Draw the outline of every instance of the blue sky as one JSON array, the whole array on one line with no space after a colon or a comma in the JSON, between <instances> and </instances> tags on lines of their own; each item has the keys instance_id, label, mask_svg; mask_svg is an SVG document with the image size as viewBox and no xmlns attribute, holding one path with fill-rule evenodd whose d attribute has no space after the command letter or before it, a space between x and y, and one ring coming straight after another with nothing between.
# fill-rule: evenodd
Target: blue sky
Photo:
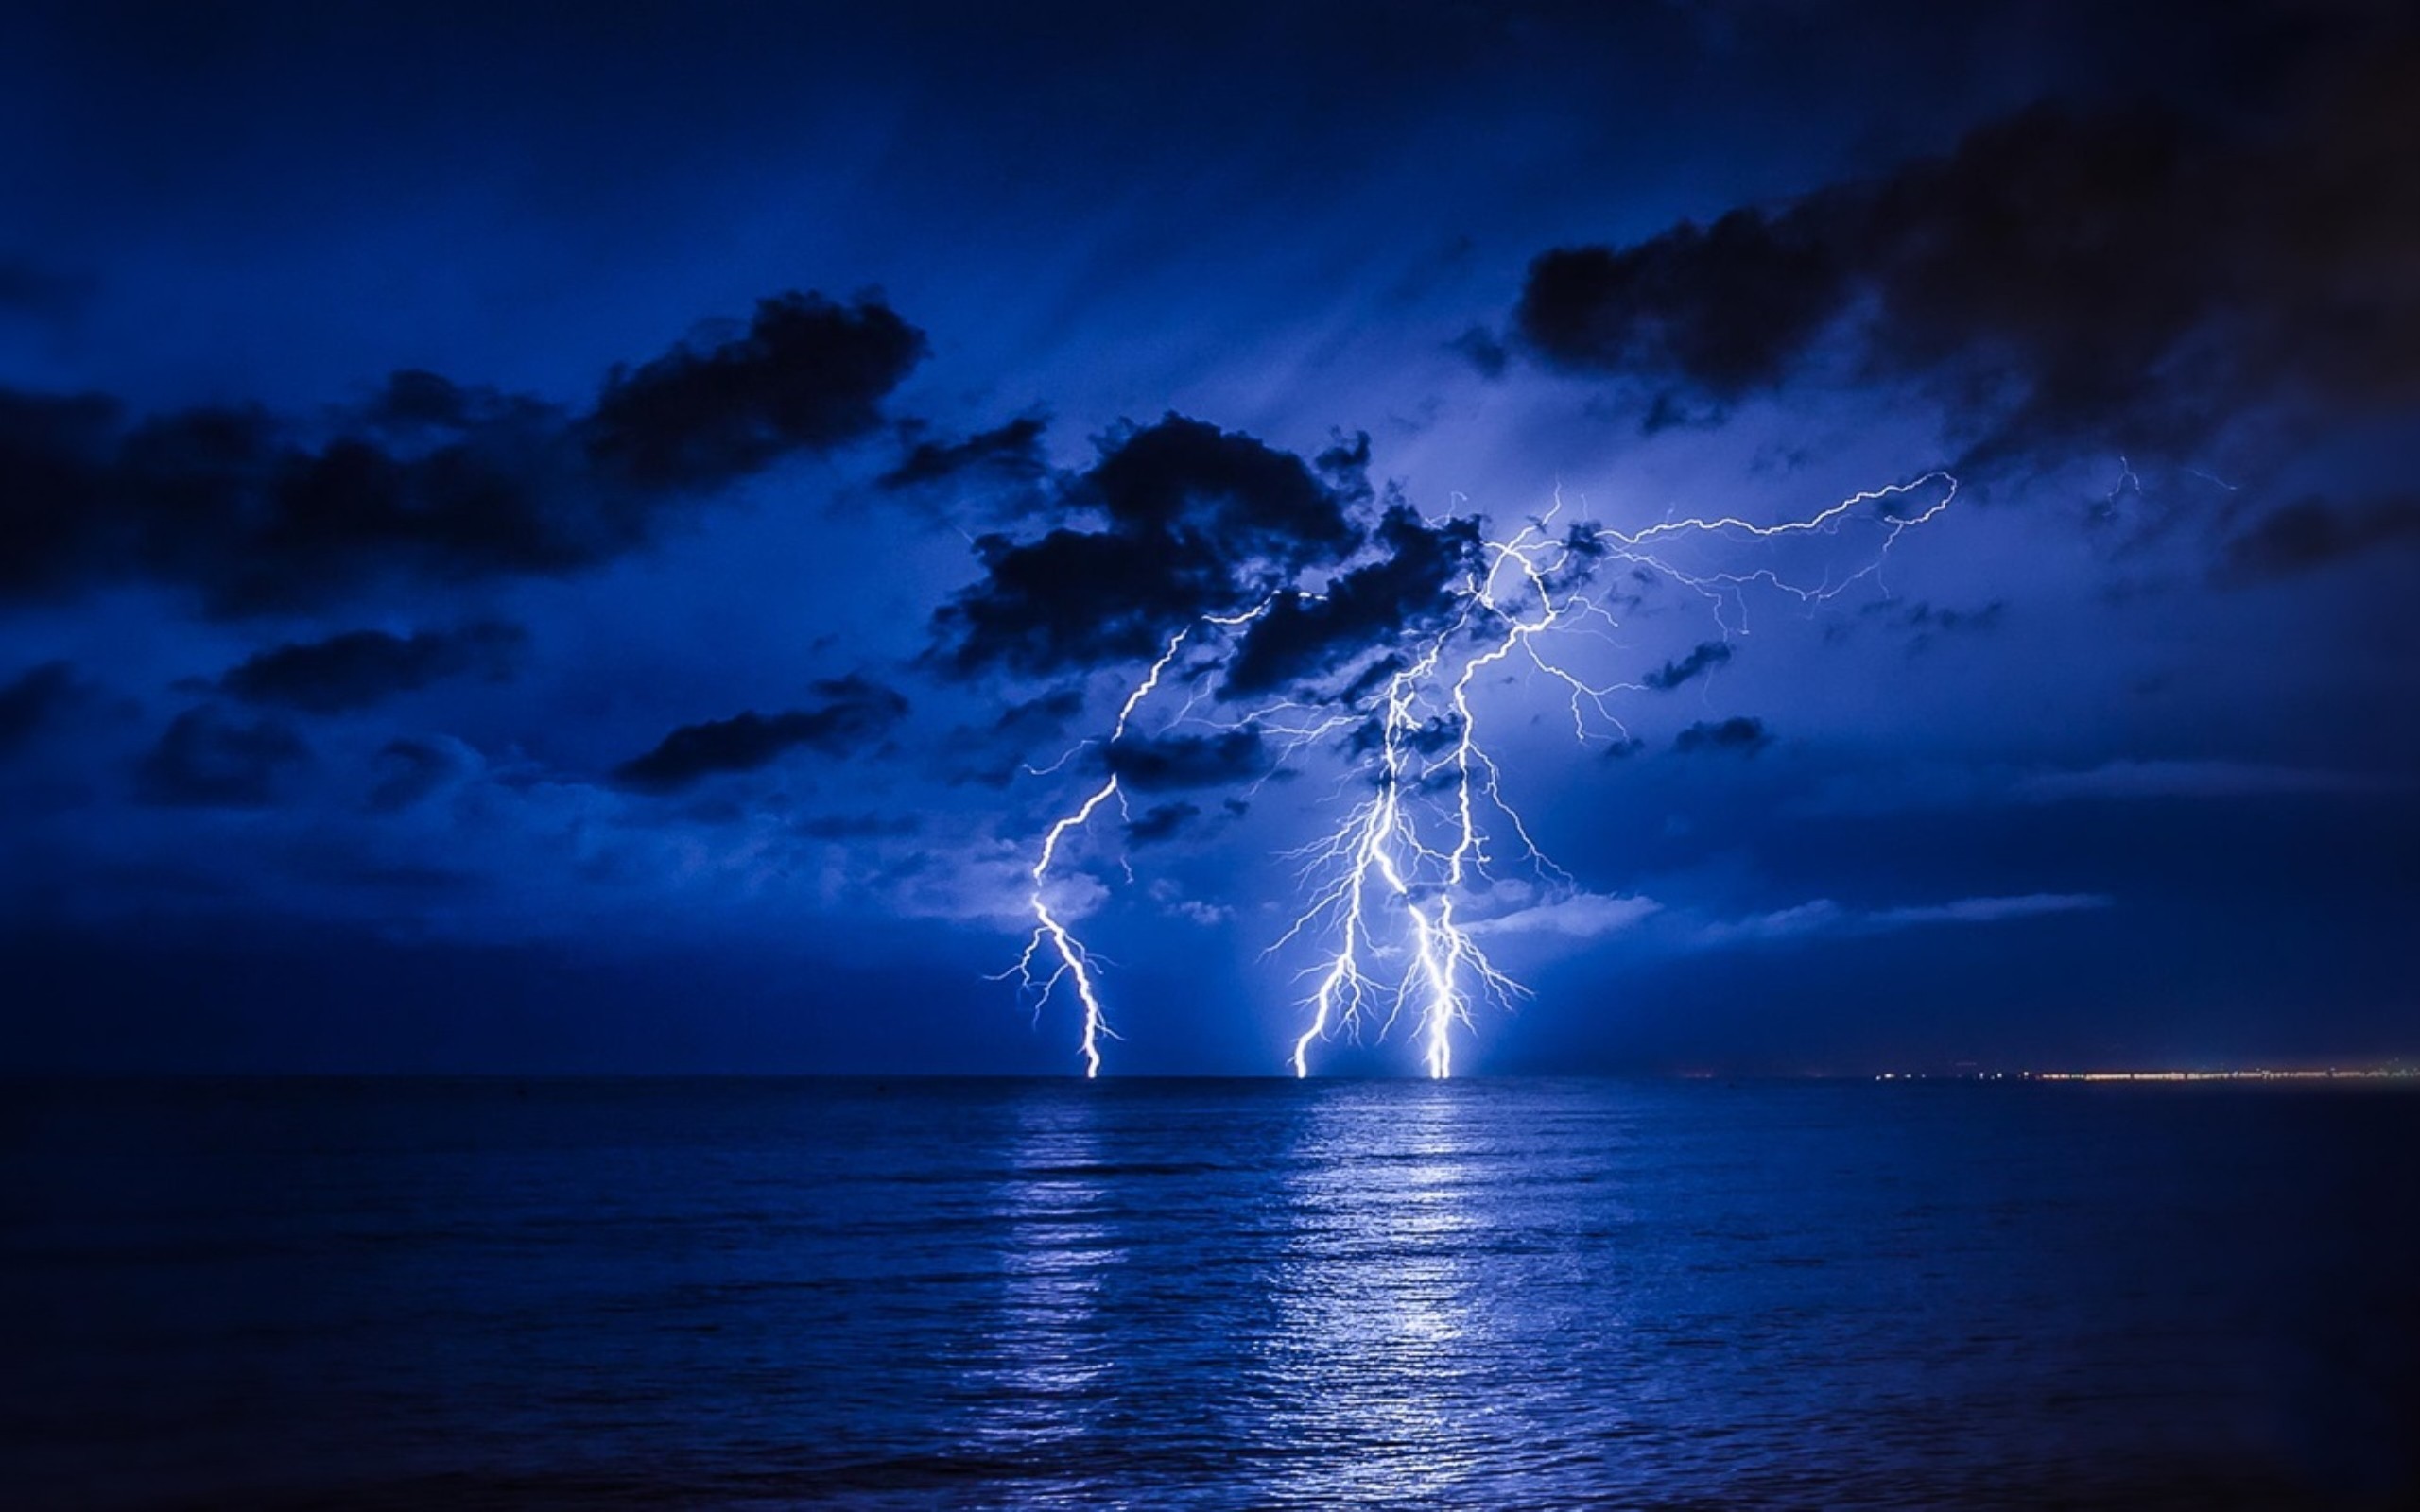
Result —
<instances>
[{"instance_id":1,"label":"blue sky","mask_svg":"<svg viewBox=\"0 0 2420 1512\"><path fill-rule=\"evenodd\" d=\"M2420 50L2392 8L1737 5L1028 9L769 8L40 8L0 75L0 880L22 1065L129 1069L1060 1071L1076 1064L1065 997L1033 1012L1012 987L1035 846L1099 769L1098 746L1186 563L1251 576L1331 507L1361 544L1299 582L1374 559L1389 501L1442 541L1466 517L1498 539L1549 509L1628 532L1680 514L1776 521L1947 469L1958 501L1880 556L1873 524L1780 565L1803 582L1880 568L1820 603L1753 587L1720 608L1667 579L1558 655L1625 691L1575 740L1565 690L1538 674L1481 690L1507 791L1555 864L1467 902L1531 998L1463 1038L1474 1070L1814 1070L2372 1058L2411 1054L2420 724L2413 696L2420 249L2409 177ZM1160 783L1072 850L1060 895L1103 959L1117 1072L1276 1071L1302 1016L1293 850L1364 790L1355 751L1332 740ZM1133 549L1124 598L1063 581L1048 606L1001 596L1054 530ZM1413 641L1403 634L1317 643L1338 678ZM1333 1070L1412 1070L1401 1041L1329 1052ZM1073 639L1035 653L1037 613Z\"/></svg>"}]
</instances>

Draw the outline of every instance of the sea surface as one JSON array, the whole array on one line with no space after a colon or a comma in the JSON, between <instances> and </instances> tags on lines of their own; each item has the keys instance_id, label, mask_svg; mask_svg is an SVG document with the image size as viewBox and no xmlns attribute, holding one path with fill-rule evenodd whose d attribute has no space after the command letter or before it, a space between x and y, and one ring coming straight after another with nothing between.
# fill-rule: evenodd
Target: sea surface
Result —
<instances>
[{"instance_id":1,"label":"sea surface","mask_svg":"<svg viewBox=\"0 0 2420 1512\"><path fill-rule=\"evenodd\" d=\"M14 1084L0 1128L0 1501L12 1507L393 1506L979 1508L2420 1506L2420 1092L2324 1088L1569 1081L545 1081L397 1079Z\"/></svg>"}]
</instances>

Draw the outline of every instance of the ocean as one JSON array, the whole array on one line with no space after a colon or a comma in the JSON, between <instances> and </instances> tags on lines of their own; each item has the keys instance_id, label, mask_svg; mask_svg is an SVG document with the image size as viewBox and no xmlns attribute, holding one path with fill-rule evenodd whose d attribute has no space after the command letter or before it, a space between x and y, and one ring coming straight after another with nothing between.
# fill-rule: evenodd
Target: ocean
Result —
<instances>
[{"instance_id":1,"label":"ocean","mask_svg":"<svg viewBox=\"0 0 2420 1512\"><path fill-rule=\"evenodd\" d=\"M1083 1508L2394 1507L2420 1505L2420 1099L2395 1089L1850 1082L283 1079L13 1083L0 1123L5 1346L0 1476L9 1506Z\"/></svg>"}]
</instances>

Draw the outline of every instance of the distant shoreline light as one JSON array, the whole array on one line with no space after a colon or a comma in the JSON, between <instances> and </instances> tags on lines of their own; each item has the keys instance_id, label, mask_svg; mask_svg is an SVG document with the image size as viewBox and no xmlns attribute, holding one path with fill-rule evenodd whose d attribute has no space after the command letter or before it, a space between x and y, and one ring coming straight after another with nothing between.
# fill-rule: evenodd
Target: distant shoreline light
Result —
<instances>
[{"instance_id":1,"label":"distant shoreline light","mask_svg":"<svg viewBox=\"0 0 2420 1512\"><path fill-rule=\"evenodd\" d=\"M2253 1069L2210 1071L2144 1070L2073 1072L1956 1073L1942 1075L1921 1073L1881 1073L1873 1079L1879 1081L1950 1080L2008 1080L2079 1082L2150 1082L2400 1080L2420 1079L2420 1067L2404 1066L2348 1069L2301 1070Z\"/></svg>"}]
</instances>

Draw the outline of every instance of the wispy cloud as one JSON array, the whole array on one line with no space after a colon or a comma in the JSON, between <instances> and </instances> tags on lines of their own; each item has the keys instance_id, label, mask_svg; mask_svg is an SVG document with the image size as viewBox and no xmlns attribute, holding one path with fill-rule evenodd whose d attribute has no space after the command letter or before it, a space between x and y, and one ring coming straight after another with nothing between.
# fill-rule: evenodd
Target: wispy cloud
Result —
<instances>
[{"instance_id":1,"label":"wispy cloud","mask_svg":"<svg viewBox=\"0 0 2420 1512\"><path fill-rule=\"evenodd\" d=\"M2035 894L1959 899L1945 902L1876 909L1854 909L1822 899L1777 911L1701 924L1688 942L1703 949L1828 936L1872 936L1940 924L1983 924L2055 914L2103 909L2115 905L2107 894Z\"/></svg>"},{"instance_id":2,"label":"wispy cloud","mask_svg":"<svg viewBox=\"0 0 2420 1512\"><path fill-rule=\"evenodd\" d=\"M1555 936L1572 939L1592 939L1628 931L1661 910L1663 905L1651 898L1580 892L1498 917L1471 923L1469 929L1474 935Z\"/></svg>"}]
</instances>

